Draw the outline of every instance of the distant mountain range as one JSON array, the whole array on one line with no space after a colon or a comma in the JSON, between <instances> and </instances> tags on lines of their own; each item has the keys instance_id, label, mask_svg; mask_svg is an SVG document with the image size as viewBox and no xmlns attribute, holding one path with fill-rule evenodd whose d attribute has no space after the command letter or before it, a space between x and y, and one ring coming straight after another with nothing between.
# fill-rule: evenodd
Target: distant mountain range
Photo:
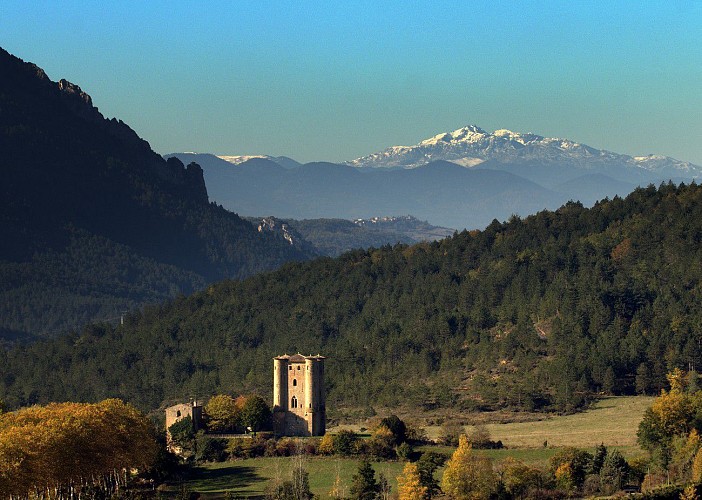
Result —
<instances>
[{"instance_id":1,"label":"distant mountain range","mask_svg":"<svg viewBox=\"0 0 702 500\"><path fill-rule=\"evenodd\" d=\"M287 218L366 218L379 214L412 214L431 223L459 229L484 227L494 219L504 220L515 214L522 216L544 209L553 209L570 200L577 200L588 206L605 197L624 196L638 186L652 183L688 181L702 177L702 167L668 157L653 155L633 157L593 148L568 139L547 138L531 133L523 134L501 129L490 134L477 126L467 126L449 133L442 133L411 146L396 146L342 164L312 163L302 165L287 157L255 156L219 156L191 153L173 154L185 163L195 161L203 167L205 179L211 197L227 208L251 216L271 214Z\"/></svg>"},{"instance_id":2,"label":"distant mountain range","mask_svg":"<svg viewBox=\"0 0 702 500\"><path fill-rule=\"evenodd\" d=\"M315 219L319 218L366 219L382 214L409 214L435 225L458 229L484 227L494 219L505 220L515 213L524 214L533 213L547 207L558 207L568 197L508 172L483 169L467 169L451 162L437 161L415 169L390 170L386 169L363 169L347 165L328 163L309 163L289 170L270 160L257 158L234 165L216 156L207 154L182 153L167 156L176 157L184 163L196 162L203 168L205 180L211 198L229 210L248 216L274 215L284 219Z\"/></svg>"},{"instance_id":3,"label":"distant mountain range","mask_svg":"<svg viewBox=\"0 0 702 500\"><path fill-rule=\"evenodd\" d=\"M557 166L564 170L577 170L593 173L607 171L612 177L627 181L636 180L653 180L662 178L695 177L702 175L702 167L665 156L653 155L633 157L598 149L566 139L544 137L530 133L523 134L504 129L489 133L473 124L450 132L441 133L412 146L394 146L379 152L346 163L350 165L360 167L389 168L395 167L414 168L439 160L450 161L466 167L475 167L486 162L490 165L500 164L522 165L526 171L532 165ZM530 172L523 172L526 178Z\"/></svg>"},{"instance_id":4,"label":"distant mountain range","mask_svg":"<svg viewBox=\"0 0 702 500\"><path fill-rule=\"evenodd\" d=\"M0 49L0 266L0 341L56 333L93 321L118 319L124 310L186 294L224 278L240 278L276 267L287 261L307 259L317 253L307 253L276 234L258 231L248 222L209 201L201 168L193 164L186 166L175 158L167 161L151 150L150 146L122 121L105 119L84 91L67 81L52 82L41 69Z\"/></svg>"}]
</instances>

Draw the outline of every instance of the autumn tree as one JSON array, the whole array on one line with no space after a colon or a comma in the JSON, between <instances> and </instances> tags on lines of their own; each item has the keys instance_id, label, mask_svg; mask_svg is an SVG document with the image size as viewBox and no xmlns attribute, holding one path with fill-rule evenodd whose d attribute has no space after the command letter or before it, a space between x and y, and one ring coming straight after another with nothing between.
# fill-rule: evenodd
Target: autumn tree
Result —
<instances>
[{"instance_id":1,"label":"autumn tree","mask_svg":"<svg viewBox=\"0 0 702 500\"><path fill-rule=\"evenodd\" d=\"M688 434L694 423L696 409L700 407L699 396L684 393L684 376L677 370L668 375L671 386L670 392L662 390L660 395L654 401L651 407L647 409L637 431L638 443L645 449L651 452L657 450L662 452L666 462L670 454L670 446L674 437Z\"/></svg>"},{"instance_id":2,"label":"autumn tree","mask_svg":"<svg viewBox=\"0 0 702 500\"><path fill-rule=\"evenodd\" d=\"M111 493L115 485L123 483L123 475L118 472L127 469L148 467L155 461L157 446L152 426L146 417L133 407L115 399L109 399L96 404L56 403L45 406L35 406L0 416L0 495L26 496L31 492L48 492L72 484L82 488L91 485L101 488L105 494Z\"/></svg>"},{"instance_id":3,"label":"autumn tree","mask_svg":"<svg viewBox=\"0 0 702 500\"><path fill-rule=\"evenodd\" d=\"M212 397L204 407L204 412L206 416L208 429L212 432L224 432L231 431L238 425L241 415L242 409L231 396L221 394Z\"/></svg>"},{"instance_id":4,"label":"autumn tree","mask_svg":"<svg viewBox=\"0 0 702 500\"><path fill-rule=\"evenodd\" d=\"M466 435L460 435L458 447L446 464L441 484L442 490L449 496L458 500L471 499L487 499L494 490L497 482L490 460L485 457L474 455Z\"/></svg>"},{"instance_id":5,"label":"autumn tree","mask_svg":"<svg viewBox=\"0 0 702 500\"><path fill-rule=\"evenodd\" d=\"M702 448L696 454L693 461L691 472L691 477L693 482L698 483L702 482Z\"/></svg>"},{"instance_id":6,"label":"autumn tree","mask_svg":"<svg viewBox=\"0 0 702 500\"><path fill-rule=\"evenodd\" d=\"M408 462L404 465L403 473L397 478L398 484L398 488L399 500L423 500L427 494L427 487L421 485L418 468L416 464Z\"/></svg>"},{"instance_id":7,"label":"autumn tree","mask_svg":"<svg viewBox=\"0 0 702 500\"><path fill-rule=\"evenodd\" d=\"M671 443L671 458L669 467L672 477L684 482L690 481L692 477L694 460L700 449L701 442L699 432L693 428L687 436L682 435L674 438Z\"/></svg>"},{"instance_id":8,"label":"autumn tree","mask_svg":"<svg viewBox=\"0 0 702 500\"><path fill-rule=\"evenodd\" d=\"M516 499L529 498L530 492L544 487L546 481L541 470L527 465L523 462L508 456L501 464L502 474L502 480L505 488L512 497Z\"/></svg>"},{"instance_id":9,"label":"autumn tree","mask_svg":"<svg viewBox=\"0 0 702 500\"><path fill-rule=\"evenodd\" d=\"M567 489L572 490L580 488L583 484L586 475L591 465L593 457L589 452L572 447L565 447L560 450L550 458L550 470L561 486Z\"/></svg>"}]
</instances>

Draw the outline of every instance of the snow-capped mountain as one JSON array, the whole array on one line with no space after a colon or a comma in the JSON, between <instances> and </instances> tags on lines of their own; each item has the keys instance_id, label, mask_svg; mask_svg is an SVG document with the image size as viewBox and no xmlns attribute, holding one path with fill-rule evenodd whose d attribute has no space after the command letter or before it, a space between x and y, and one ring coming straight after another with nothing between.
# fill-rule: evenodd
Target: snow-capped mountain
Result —
<instances>
[{"instance_id":1,"label":"snow-capped mountain","mask_svg":"<svg viewBox=\"0 0 702 500\"><path fill-rule=\"evenodd\" d=\"M659 177L673 177L694 178L702 176L702 167L665 156L655 155L633 157L598 149L567 139L543 137L532 133L519 133L504 129L490 133L474 125L470 125L451 132L438 134L413 146L393 146L382 151L347 162L351 166L361 167L415 168L437 160L449 161L468 167L475 167L487 161L503 164L514 164L565 165L585 170L599 170L603 167L618 166L653 174Z\"/></svg>"},{"instance_id":2,"label":"snow-capped mountain","mask_svg":"<svg viewBox=\"0 0 702 500\"><path fill-rule=\"evenodd\" d=\"M217 157L231 164L238 165L253 159L264 159L269 160L285 168L294 168L300 166L300 163L288 157L284 156L275 157L267 155L218 155Z\"/></svg>"}]
</instances>

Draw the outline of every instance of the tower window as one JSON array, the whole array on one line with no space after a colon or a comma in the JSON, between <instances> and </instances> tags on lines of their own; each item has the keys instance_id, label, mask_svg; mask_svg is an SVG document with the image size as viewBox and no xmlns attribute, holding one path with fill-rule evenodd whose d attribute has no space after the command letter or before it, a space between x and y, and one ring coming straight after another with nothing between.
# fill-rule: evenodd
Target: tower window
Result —
<instances>
[{"instance_id":1,"label":"tower window","mask_svg":"<svg viewBox=\"0 0 702 500\"><path fill-rule=\"evenodd\" d=\"M298 406L298 402L296 396L293 396L291 400L291 408L297 408Z\"/></svg>"},{"instance_id":2,"label":"tower window","mask_svg":"<svg viewBox=\"0 0 702 500\"><path fill-rule=\"evenodd\" d=\"M300 366L297 366L297 370L300 370Z\"/></svg>"},{"instance_id":3,"label":"tower window","mask_svg":"<svg viewBox=\"0 0 702 500\"><path fill-rule=\"evenodd\" d=\"M293 370L293 367L291 366L289 366L289 370Z\"/></svg>"},{"instance_id":4,"label":"tower window","mask_svg":"<svg viewBox=\"0 0 702 500\"><path fill-rule=\"evenodd\" d=\"M291 385L296 386L297 386L297 380L295 379L293 379L293 384Z\"/></svg>"}]
</instances>

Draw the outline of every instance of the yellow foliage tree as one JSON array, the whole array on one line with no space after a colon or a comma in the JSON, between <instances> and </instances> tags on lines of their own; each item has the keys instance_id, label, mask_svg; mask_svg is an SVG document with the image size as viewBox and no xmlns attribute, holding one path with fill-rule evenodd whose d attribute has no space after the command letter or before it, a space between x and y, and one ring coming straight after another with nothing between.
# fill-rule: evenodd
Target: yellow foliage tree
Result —
<instances>
[{"instance_id":1,"label":"yellow foliage tree","mask_svg":"<svg viewBox=\"0 0 702 500\"><path fill-rule=\"evenodd\" d=\"M208 429L215 432L222 432L232 430L238 423L241 413L241 408L237 403L235 399L227 395L220 394L212 397L204 407L204 411L208 419Z\"/></svg>"},{"instance_id":2,"label":"yellow foliage tree","mask_svg":"<svg viewBox=\"0 0 702 500\"><path fill-rule=\"evenodd\" d=\"M687 437L681 436L672 440L672 457L669 466L669 470L673 478L682 482L686 482L690 480L692 475L692 470L695 458L700 448L700 437L697 430L693 429Z\"/></svg>"},{"instance_id":3,"label":"yellow foliage tree","mask_svg":"<svg viewBox=\"0 0 702 500\"><path fill-rule=\"evenodd\" d=\"M671 385L671 392L662 391L660 396L656 398L651 407L652 412L658 419L661 431L664 435L673 436L687 433L692 419L693 408L690 398L678 389L673 389ZM675 383L673 378L671 384Z\"/></svg>"},{"instance_id":4,"label":"yellow foliage tree","mask_svg":"<svg viewBox=\"0 0 702 500\"><path fill-rule=\"evenodd\" d=\"M399 500L423 500L427 493L427 487L420 484L420 478L418 468L416 464L409 462L404 466L403 473L397 477Z\"/></svg>"},{"instance_id":5,"label":"yellow foliage tree","mask_svg":"<svg viewBox=\"0 0 702 500\"><path fill-rule=\"evenodd\" d=\"M530 490L536 489L542 487L543 479L542 473L539 469L529 466L523 462L512 457L508 457L501 463L502 475L502 479L506 490L515 498L526 498Z\"/></svg>"},{"instance_id":6,"label":"yellow foliage tree","mask_svg":"<svg viewBox=\"0 0 702 500\"><path fill-rule=\"evenodd\" d=\"M570 462L564 462L557 468L554 475L557 483L563 488L570 491L574 490L576 486L575 476Z\"/></svg>"},{"instance_id":7,"label":"yellow foliage tree","mask_svg":"<svg viewBox=\"0 0 702 500\"><path fill-rule=\"evenodd\" d=\"M687 485L683 491L680 495L680 500L699 500L699 496L697 495L695 486L693 485Z\"/></svg>"},{"instance_id":8,"label":"yellow foliage tree","mask_svg":"<svg viewBox=\"0 0 702 500\"><path fill-rule=\"evenodd\" d=\"M694 458L692 466L692 481L696 483L702 482L702 449L699 449Z\"/></svg>"},{"instance_id":9,"label":"yellow foliage tree","mask_svg":"<svg viewBox=\"0 0 702 500\"><path fill-rule=\"evenodd\" d=\"M685 373L681 369L676 367L673 371L665 375L670 385L670 393L680 393L684 392L685 387L687 378Z\"/></svg>"},{"instance_id":10,"label":"yellow foliage tree","mask_svg":"<svg viewBox=\"0 0 702 500\"><path fill-rule=\"evenodd\" d=\"M334 439L332 434L326 433L322 438L319 445L318 450L320 454L327 455L332 455L334 452Z\"/></svg>"},{"instance_id":11,"label":"yellow foliage tree","mask_svg":"<svg viewBox=\"0 0 702 500\"><path fill-rule=\"evenodd\" d=\"M111 399L95 404L63 403L32 407L0 416L0 496L26 496L30 493L49 492L68 484L82 486L96 483L102 487L119 481L118 471L146 466L153 463L157 450L152 427L147 418L133 407L115 399Z\"/></svg>"},{"instance_id":12,"label":"yellow foliage tree","mask_svg":"<svg viewBox=\"0 0 702 500\"><path fill-rule=\"evenodd\" d=\"M485 457L474 455L466 435L460 435L459 440L459 446L448 461L441 482L441 488L447 495L458 500L481 499L489 498L497 483L494 471L490 460Z\"/></svg>"}]
</instances>

